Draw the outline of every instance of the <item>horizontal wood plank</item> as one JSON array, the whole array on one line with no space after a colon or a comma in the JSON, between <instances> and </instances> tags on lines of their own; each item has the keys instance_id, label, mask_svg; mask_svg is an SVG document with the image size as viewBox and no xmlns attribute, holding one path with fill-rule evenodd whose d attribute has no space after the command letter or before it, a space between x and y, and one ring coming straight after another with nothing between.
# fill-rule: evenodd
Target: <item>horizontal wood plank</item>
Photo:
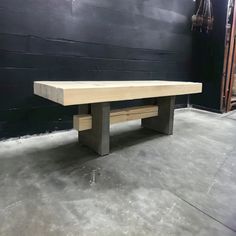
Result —
<instances>
[{"instance_id":1,"label":"horizontal wood plank","mask_svg":"<svg viewBox=\"0 0 236 236\"><path fill-rule=\"evenodd\" d=\"M130 108L118 109L111 111L110 116L110 124L122 123L123 122L134 120L148 118L156 116L158 116L158 106L149 105L147 106L132 107ZM75 116L74 117L74 129L81 131L92 129L92 116L90 115L77 115Z\"/></svg>"},{"instance_id":2,"label":"horizontal wood plank","mask_svg":"<svg viewBox=\"0 0 236 236\"><path fill-rule=\"evenodd\" d=\"M70 105L87 104L104 102L119 101L130 100L155 97L174 96L179 95L200 93L202 90L202 84L200 83L181 82L163 81L91 81L69 82L40 82L35 81L34 84L34 92L35 94L55 102L66 106Z\"/></svg>"}]
</instances>

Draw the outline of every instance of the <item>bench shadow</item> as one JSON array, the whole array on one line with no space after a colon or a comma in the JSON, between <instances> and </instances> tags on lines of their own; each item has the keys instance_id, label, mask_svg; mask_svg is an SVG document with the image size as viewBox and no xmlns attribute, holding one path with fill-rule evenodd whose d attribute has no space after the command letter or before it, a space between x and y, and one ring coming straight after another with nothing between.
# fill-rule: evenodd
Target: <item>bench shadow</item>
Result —
<instances>
[{"instance_id":1,"label":"bench shadow","mask_svg":"<svg viewBox=\"0 0 236 236\"><path fill-rule=\"evenodd\" d=\"M87 147L78 143L76 138L75 140L71 142L54 148L50 148L43 150L38 150L34 152L29 153L23 161L28 162L32 171L36 173L41 180L46 180L50 182L50 184L57 186L58 184L58 179L56 176L60 178L64 178L75 185L79 183L81 187L81 185L87 188L91 179L91 174L93 171L101 168L100 164L93 160L99 160L100 156L96 153ZM120 131L111 133L111 153L148 141L154 139L161 138L163 135L157 133L151 130L140 128L134 129L120 132ZM107 174L114 177L113 179L117 181L120 179L117 175L115 178L113 173ZM107 156L103 158L110 157Z\"/></svg>"},{"instance_id":2,"label":"bench shadow","mask_svg":"<svg viewBox=\"0 0 236 236\"><path fill-rule=\"evenodd\" d=\"M113 133L111 134L110 143L110 151L111 153L115 151L123 149L129 147L137 145L141 143L149 141L155 139L161 138L167 135L161 134L155 131L140 127L134 130L128 131L122 131L122 133Z\"/></svg>"},{"instance_id":3,"label":"bench shadow","mask_svg":"<svg viewBox=\"0 0 236 236\"><path fill-rule=\"evenodd\" d=\"M68 170L72 171L71 170L75 168L77 168L85 163L96 159L100 157L94 152L88 148L82 145L81 145L76 141L70 143L53 148L50 148L45 150L41 150L30 154L30 157L36 160L34 167L39 171L44 173L41 174L49 174L56 171L65 172Z\"/></svg>"}]
</instances>

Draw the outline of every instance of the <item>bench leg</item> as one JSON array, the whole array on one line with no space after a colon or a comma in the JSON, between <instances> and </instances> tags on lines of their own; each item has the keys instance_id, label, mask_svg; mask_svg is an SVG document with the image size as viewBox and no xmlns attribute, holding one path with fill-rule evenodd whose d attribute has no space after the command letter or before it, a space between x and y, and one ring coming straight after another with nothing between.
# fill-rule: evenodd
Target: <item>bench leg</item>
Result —
<instances>
[{"instance_id":1,"label":"bench leg","mask_svg":"<svg viewBox=\"0 0 236 236\"><path fill-rule=\"evenodd\" d=\"M83 131L79 132L79 142L88 146L100 155L103 156L109 154L110 148L110 103L96 103L98 104L93 104L91 105L92 125L92 129L90 130ZM88 114L90 109L86 106L82 106L81 109L81 113L79 114Z\"/></svg>"},{"instance_id":2,"label":"bench leg","mask_svg":"<svg viewBox=\"0 0 236 236\"><path fill-rule=\"evenodd\" d=\"M158 117L154 117L143 119L142 120L142 126L146 128L154 130L164 134L170 135L173 134L174 111L175 102L175 96L170 96L172 97L165 97L157 98L157 104L159 107Z\"/></svg>"}]
</instances>

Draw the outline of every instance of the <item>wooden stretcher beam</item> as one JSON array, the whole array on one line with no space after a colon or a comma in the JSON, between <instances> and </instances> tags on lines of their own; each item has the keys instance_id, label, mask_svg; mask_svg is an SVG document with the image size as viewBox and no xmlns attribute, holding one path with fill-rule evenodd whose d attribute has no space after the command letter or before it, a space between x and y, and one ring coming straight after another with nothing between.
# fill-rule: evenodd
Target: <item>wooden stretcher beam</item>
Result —
<instances>
[{"instance_id":1,"label":"wooden stretcher beam","mask_svg":"<svg viewBox=\"0 0 236 236\"><path fill-rule=\"evenodd\" d=\"M154 105L146 105L148 106L143 106L133 107L121 109L114 110L110 112L110 125L114 124L133 120L142 119L158 116L158 106ZM83 131L92 129L92 115L87 115L82 114L84 115L75 115L73 120L74 124L74 129L75 129L79 131Z\"/></svg>"}]
</instances>

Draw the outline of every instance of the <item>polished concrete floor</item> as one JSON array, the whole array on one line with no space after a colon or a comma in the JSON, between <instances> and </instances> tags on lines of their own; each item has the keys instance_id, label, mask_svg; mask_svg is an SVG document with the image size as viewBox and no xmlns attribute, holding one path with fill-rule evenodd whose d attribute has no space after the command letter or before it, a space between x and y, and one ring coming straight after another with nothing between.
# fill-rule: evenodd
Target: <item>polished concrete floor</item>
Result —
<instances>
[{"instance_id":1,"label":"polished concrete floor","mask_svg":"<svg viewBox=\"0 0 236 236\"><path fill-rule=\"evenodd\" d=\"M60 132L53 134L10 140L0 143L0 236L42 236L46 235L67 236L79 235L86 236L114 236L131 235L138 236L161 235L165 236L170 235L188 236L192 235L217 236L236 235L236 119L227 116L189 109L175 111L175 128L173 136L163 136L151 131L140 128L140 122L134 122L113 126L111 133L111 154L101 158L85 147L81 146L77 143L77 135L75 131Z\"/></svg>"}]
</instances>

